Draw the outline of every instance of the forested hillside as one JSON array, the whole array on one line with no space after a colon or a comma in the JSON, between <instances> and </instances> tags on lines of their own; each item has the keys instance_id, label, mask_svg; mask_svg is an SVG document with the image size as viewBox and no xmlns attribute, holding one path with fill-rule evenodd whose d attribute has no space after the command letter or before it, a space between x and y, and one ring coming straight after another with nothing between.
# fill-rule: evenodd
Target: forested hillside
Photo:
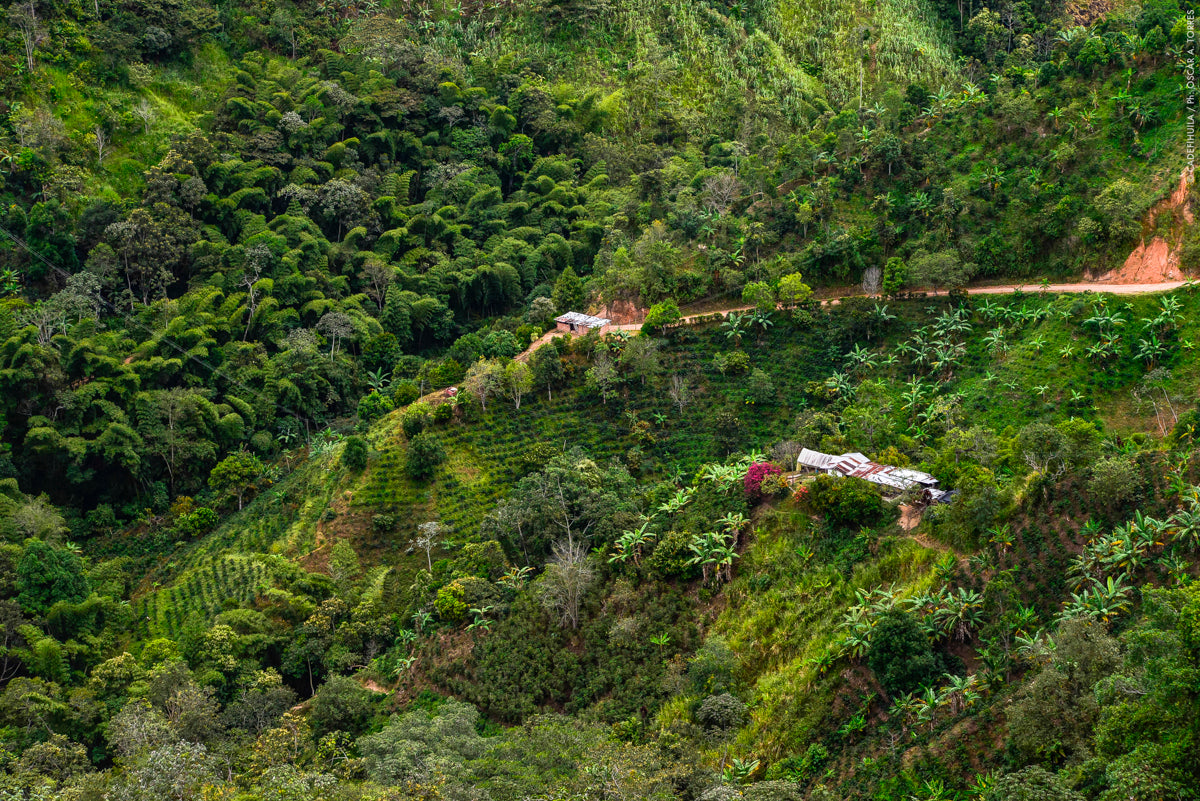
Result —
<instances>
[{"instance_id":1,"label":"forested hillside","mask_svg":"<svg viewBox=\"0 0 1200 801\"><path fill-rule=\"evenodd\" d=\"M17 799L735 799L1196 799L1200 788L1197 401L1200 301L1192 290L1125 296L1037 291L1038 282L1178 278L1200 264L1194 185L1185 169L1190 21L1180 0L1111 3L777 0L742 2L603 0L276 4L14 0L0 24L0 796ZM884 500L877 484L794 473L802 447L928 471L955 494L925 509L918 494ZM564 311L597 312L646 325L576 337L544 336ZM988 299L962 291L982 281L1026 286Z\"/></svg>"}]
</instances>

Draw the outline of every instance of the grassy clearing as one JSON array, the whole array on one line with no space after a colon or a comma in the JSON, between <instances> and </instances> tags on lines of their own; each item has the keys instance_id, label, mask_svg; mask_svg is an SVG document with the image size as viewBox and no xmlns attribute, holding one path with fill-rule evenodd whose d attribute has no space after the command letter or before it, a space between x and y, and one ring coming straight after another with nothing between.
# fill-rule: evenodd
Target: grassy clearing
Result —
<instances>
[{"instance_id":1,"label":"grassy clearing","mask_svg":"<svg viewBox=\"0 0 1200 801\"><path fill-rule=\"evenodd\" d=\"M849 577L835 565L807 554L829 532L817 529L810 518L792 508L790 502L762 517L752 547L748 549L734 581L726 591L728 604L710 632L725 639L739 657L743 680L751 689L751 722L739 732L736 747L740 752L773 761L800 750L843 704L835 702L835 688L840 684L836 672L827 674L822 661L837 650L838 626L846 609L855 602L855 590L893 584L905 595L929 589L933 581L931 566L939 553L922 547L907 537L886 537L878 542L878 555L856 565Z\"/></svg>"}]
</instances>

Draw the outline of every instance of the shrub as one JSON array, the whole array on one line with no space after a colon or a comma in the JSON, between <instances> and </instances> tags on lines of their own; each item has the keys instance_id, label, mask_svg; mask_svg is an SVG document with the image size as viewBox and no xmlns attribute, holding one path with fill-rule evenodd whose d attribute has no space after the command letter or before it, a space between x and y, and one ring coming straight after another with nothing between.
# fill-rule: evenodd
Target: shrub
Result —
<instances>
[{"instance_id":1,"label":"shrub","mask_svg":"<svg viewBox=\"0 0 1200 801\"><path fill-rule=\"evenodd\" d=\"M181 516L176 520L175 527L176 531L182 536L194 537L208 532L217 525L219 518L215 511L207 507L199 507L194 510Z\"/></svg>"},{"instance_id":2,"label":"shrub","mask_svg":"<svg viewBox=\"0 0 1200 801\"><path fill-rule=\"evenodd\" d=\"M714 729L720 731L728 731L738 727L745 717L746 705L735 697L728 693L710 696L704 700L695 714L696 722L708 729Z\"/></svg>"},{"instance_id":3,"label":"shrub","mask_svg":"<svg viewBox=\"0 0 1200 801\"><path fill-rule=\"evenodd\" d=\"M712 364L715 369L723 375L738 375L749 369L750 361L749 357L744 351L736 350L728 353L719 352L714 356Z\"/></svg>"},{"instance_id":4,"label":"shrub","mask_svg":"<svg viewBox=\"0 0 1200 801\"><path fill-rule=\"evenodd\" d=\"M679 323L681 319L681 313L674 300L666 300L652 306L649 310L643 322L643 329L651 333L658 333Z\"/></svg>"},{"instance_id":5,"label":"shrub","mask_svg":"<svg viewBox=\"0 0 1200 801\"><path fill-rule=\"evenodd\" d=\"M811 743L803 756L798 755L786 758L776 763L769 768L766 774L767 780L785 777L800 779L815 775L829 759L828 749L820 743ZM821 794L814 792L812 799L822 798Z\"/></svg>"},{"instance_id":6,"label":"shrub","mask_svg":"<svg viewBox=\"0 0 1200 801\"><path fill-rule=\"evenodd\" d=\"M16 570L17 578L18 600L22 607L35 613L44 614L57 601L80 602L89 595L89 585L83 571L83 562L79 556L69 551L57 548L40 540L32 540L25 548Z\"/></svg>"},{"instance_id":7,"label":"shrub","mask_svg":"<svg viewBox=\"0 0 1200 801\"><path fill-rule=\"evenodd\" d=\"M366 468L369 450L366 440L359 436L351 436L346 439L341 459L342 465L351 471L358 472Z\"/></svg>"},{"instance_id":8,"label":"shrub","mask_svg":"<svg viewBox=\"0 0 1200 801\"><path fill-rule=\"evenodd\" d=\"M410 380L402 380L394 383L392 389L393 404L397 408L409 405L420 397L419 389L416 383Z\"/></svg>"},{"instance_id":9,"label":"shrub","mask_svg":"<svg viewBox=\"0 0 1200 801\"><path fill-rule=\"evenodd\" d=\"M422 432L413 437L410 441L406 457L406 472L411 478L419 480L427 480L433 476L437 468L445 458L445 453L440 439L434 434L430 432Z\"/></svg>"},{"instance_id":10,"label":"shrub","mask_svg":"<svg viewBox=\"0 0 1200 801\"><path fill-rule=\"evenodd\" d=\"M493 539L480 543L465 544L450 566L452 573L458 576L473 576L493 581L499 579L509 567L503 550L499 543Z\"/></svg>"},{"instance_id":11,"label":"shrub","mask_svg":"<svg viewBox=\"0 0 1200 801\"><path fill-rule=\"evenodd\" d=\"M1144 483L1134 460L1128 456L1120 455L1099 460L1092 468L1092 474L1087 484L1088 492L1099 502L1110 508L1115 508L1135 497Z\"/></svg>"},{"instance_id":12,"label":"shrub","mask_svg":"<svg viewBox=\"0 0 1200 801\"><path fill-rule=\"evenodd\" d=\"M694 692L717 694L728 692L733 686L735 671L737 667L737 658L724 639L717 636L711 636L688 663L687 675Z\"/></svg>"},{"instance_id":13,"label":"shrub","mask_svg":"<svg viewBox=\"0 0 1200 801\"><path fill-rule=\"evenodd\" d=\"M428 427L432 417L430 407L424 403L414 403L406 409L401 419L402 428L406 436L411 439Z\"/></svg>"},{"instance_id":14,"label":"shrub","mask_svg":"<svg viewBox=\"0 0 1200 801\"><path fill-rule=\"evenodd\" d=\"M373 391L361 399L357 408L357 413L360 420L367 422L372 422L384 416L394 408L393 399L382 393Z\"/></svg>"},{"instance_id":15,"label":"shrub","mask_svg":"<svg viewBox=\"0 0 1200 801\"><path fill-rule=\"evenodd\" d=\"M353 678L335 675L329 678L320 688L314 696L311 703L311 719L318 733L326 733L334 731L346 731L354 734L361 733L372 711L371 694L357 683Z\"/></svg>"},{"instance_id":16,"label":"shrub","mask_svg":"<svg viewBox=\"0 0 1200 801\"><path fill-rule=\"evenodd\" d=\"M776 465L768 462L756 462L750 466L743 480L744 490L748 499L755 500L761 500L764 495L763 488L764 481L768 479L782 474L782 469ZM778 484L773 487L778 492Z\"/></svg>"},{"instance_id":17,"label":"shrub","mask_svg":"<svg viewBox=\"0 0 1200 801\"><path fill-rule=\"evenodd\" d=\"M448 403L441 403L434 407L432 418L435 423L443 424L451 420L453 415L453 407Z\"/></svg>"},{"instance_id":18,"label":"shrub","mask_svg":"<svg viewBox=\"0 0 1200 801\"><path fill-rule=\"evenodd\" d=\"M521 352L522 347L516 336L511 332L503 330L490 332L483 340L483 353L488 358L513 358Z\"/></svg>"},{"instance_id":19,"label":"shrub","mask_svg":"<svg viewBox=\"0 0 1200 801\"><path fill-rule=\"evenodd\" d=\"M455 581L440 588L437 592L435 606L439 619L448 622L456 622L460 620L467 614L468 606L464 599L464 588L461 582Z\"/></svg>"},{"instance_id":20,"label":"shrub","mask_svg":"<svg viewBox=\"0 0 1200 801\"><path fill-rule=\"evenodd\" d=\"M460 363L471 365L480 358L484 352L483 340L477 333L469 333L457 339L448 351L450 356Z\"/></svg>"},{"instance_id":21,"label":"shrub","mask_svg":"<svg viewBox=\"0 0 1200 801\"><path fill-rule=\"evenodd\" d=\"M465 369L462 364L453 358L449 358L441 361L431 366L428 372L428 379L432 388L437 389L452 385L461 381L465 374Z\"/></svg>"},{"instance_id":22,"label":"shrub","mask_svg":"<svg viewBox=\"0 0 1200 801\"><path fill-rule=\"evenodd\" d=\"M685 576L695 571L688 563L692 555L688 548L691 538L687 531L671 530L659 538L651 554L645 560L646 571L653 577L665 579L680 576Z\"/></svg>"},{"instance_id":23,"label":"shrub","mask_svg":"<svg viewBox=\"0 0 1200 801\"><path fill-rule=\"evenodd\" d=\"M992 786L983 797L987 801L1083 801L1084 796L1066 787L1057 775L1040 766L1033 766L997 778Z\"/></svg>"},{"instance_id":24,"label":"shrub","mask_svg":"<svg viewBox=\"0 0 1200 801\"><path fill-rule=\"evenodd\" d=\"M941 662L934 653L928 638L915 619L901 611L892 611L884 615L873 631L868 657L868 664L887 693L892 697L913 691L933 681L944 672Z\"/></svg>"},{"instance_id":25,"label":"shrub","mask_svg":"<svg viewBox=\"0 0 1200 801\"><path fill-rule=\"evenodd\" d=\"M760 485L760 492L763 498L783 496L788 491L789 487L786 477L782 473L774 475L770 475L764 478Z\"/></svg>"},{"instance_id":26,"label":"shrub","mask_svg":"<svg viewBox=\"0 0 1200 801\"><path fill-rule=\"evenodd\" d=\"M747 380L747 400L759 405L765 405L775 402L777 395L775 386L769 375L761 369L755 368L750 374Z\"/></svg>"},{"instance_id":27,"label":"shrub","mask_svg":"<svg viewBox=\"0 0 1200 801\"><path fill-rule=\"evenodd\" d=\"M892 257L887 260L884 269L882 287L883 295L894 296L902 290L908 278L908 269L904 261L898 257Z\"/></svg>"},{"instance_id":28,"label":"shrub","mask_svg":"<svg viewBox=\"0 0 1200 801\"><path fill-rule=\"evenodd\" d=\"M836 525L852 528L879 524L889 516L889 509L884 502L878 488L867 482L854 478L840 478L822 474L808 485L807 499L811 509Z\"/></svg>"}]
</instances>

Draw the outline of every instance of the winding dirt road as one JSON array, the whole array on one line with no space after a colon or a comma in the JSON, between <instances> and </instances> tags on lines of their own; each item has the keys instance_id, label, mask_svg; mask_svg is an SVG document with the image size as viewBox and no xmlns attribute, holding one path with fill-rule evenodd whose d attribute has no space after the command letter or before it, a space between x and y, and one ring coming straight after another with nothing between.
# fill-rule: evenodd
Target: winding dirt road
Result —
<instances>
[{"instance_id":1,"label":"winding dirt road","mask_svg":"<svg viewBox=\"0 0 1200 801\"><path fill-rule=\"evenodd\" d=\"M1042 285L1038 284L1001 285L972 287L965 290L968 295L996 295L1011 294L1019 290L1027 294L1104 293L1118 295L1136 295L1171 291L1185 286L1186 281L1170 281L1161 283L1127 284L1092 282ZM680 320L681 325L695 324L700 318L709 318L716 313L726 317L729 313L746 311L752 308L748 304L711 310L702 314L685 316ZM515 359L523 361L537 348L556 337L571 335L555 330L551 330L535 341ZM862 293L852 293L820 300L822 305L833 305L848 297L863 297ZM605 330L636 331L641 329L642 323L631 323L610 326ZM927 296L946 295L944 291L927 292Z\"/></svg>"}]
</instances>

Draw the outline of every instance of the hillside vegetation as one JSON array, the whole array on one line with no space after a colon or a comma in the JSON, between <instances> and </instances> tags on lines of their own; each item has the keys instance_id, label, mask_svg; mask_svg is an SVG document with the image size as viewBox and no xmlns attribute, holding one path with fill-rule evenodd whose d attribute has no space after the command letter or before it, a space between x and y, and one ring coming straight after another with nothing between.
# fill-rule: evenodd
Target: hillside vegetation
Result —
<instances>
[{"instance_id":1,"label":"hillside vegetation","mask_svg":"<svg viewBox=\"0 0 1200 801\"><path fill-rule=\"evenodd\" d=\"M641 0L285 5L14 1L4 12L0 78L0 795L17 799L446 799L789 799L1154 801L1197 798L1200 495L1197 459L1200 299L1190 282L1177 291L1119 296L1038 289L1111 271L1156 236L1183 271L1198 266L1195 190L1185 170L1187 17L1176 0L1086 8L1050 3L648 2ZM954 495L925 509L914 492L892 502L868 482L794 473L804 447L928 471ZM543 337L566 310L646 316L641 329ZM981 279L1025 288L987 297L960 291Z\"/></svg>"}]
</instances>

